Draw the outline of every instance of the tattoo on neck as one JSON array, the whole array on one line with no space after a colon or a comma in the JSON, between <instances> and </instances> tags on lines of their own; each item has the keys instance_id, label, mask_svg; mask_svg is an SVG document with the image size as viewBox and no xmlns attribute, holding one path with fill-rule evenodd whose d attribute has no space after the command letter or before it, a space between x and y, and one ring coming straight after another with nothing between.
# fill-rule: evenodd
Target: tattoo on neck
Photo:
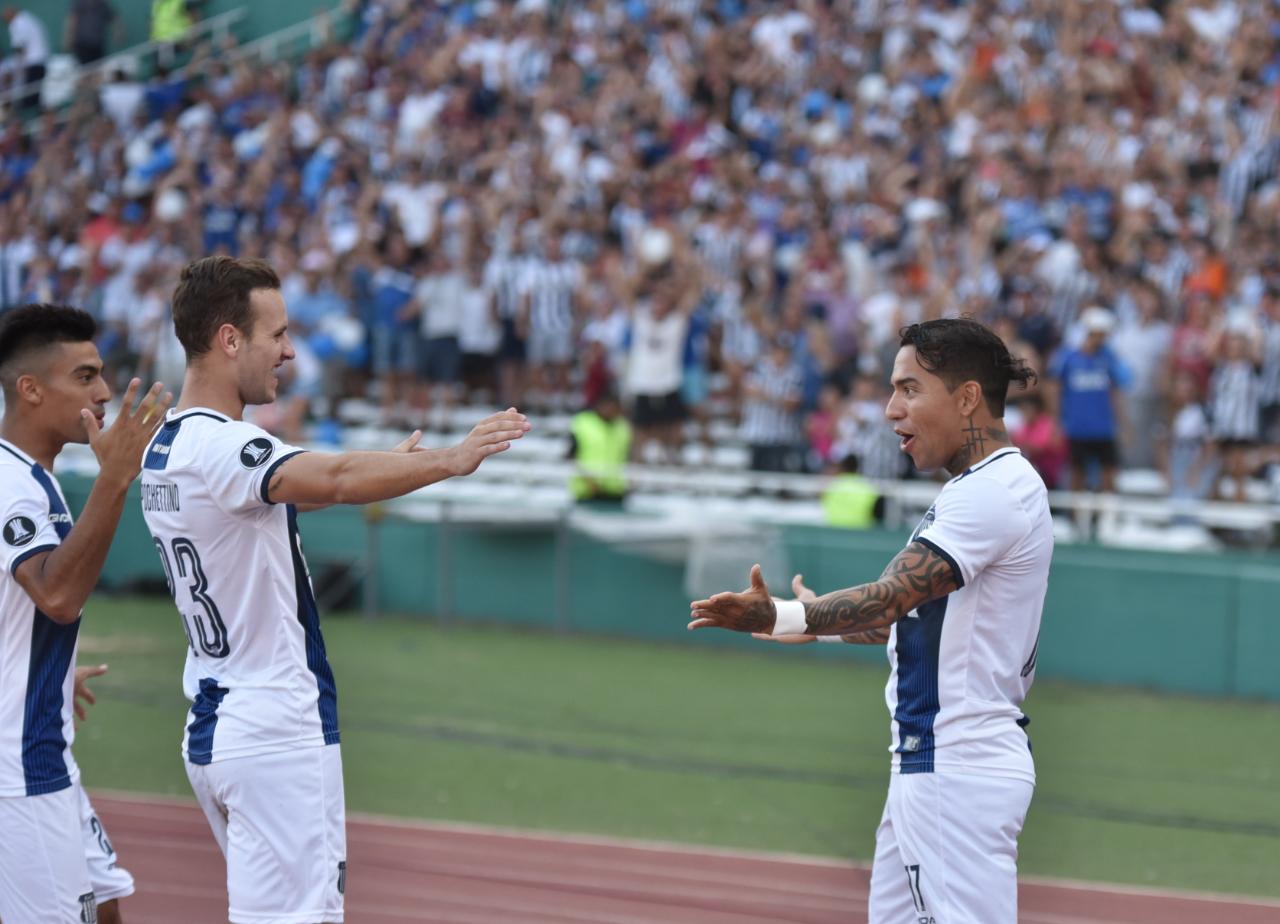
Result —
<instances>
[{"instance_id":1,"label":"tattoo on neck","mask_svg":"<svg viewBox=\"0 0 1280 924\"><path fill-rule=\"evenodd\" d=\"M971 420L966 428L962 431L966 438L965 442L946 466L946 470L953 475L957 475L975 463L980 461L996 449L1012 444L1006 430L999 426L989 425L981 428ZM993 444L991 451L986 448L988 442Z\"/></svg>"},{"instance_id":2,"label":"tattoo on neck","mask_svg":"<svg viewBox=\"0 0 1280 924\"><path fill-rule=\"evenodd\" d=\"M970 419L967 427L962 431L965 436L965 443L953 457L946 467L952 475L956 475L970 466L972 462L981 460L986 454L985 447L986 440L981 429Z\"/></svg>"}]
</instances>

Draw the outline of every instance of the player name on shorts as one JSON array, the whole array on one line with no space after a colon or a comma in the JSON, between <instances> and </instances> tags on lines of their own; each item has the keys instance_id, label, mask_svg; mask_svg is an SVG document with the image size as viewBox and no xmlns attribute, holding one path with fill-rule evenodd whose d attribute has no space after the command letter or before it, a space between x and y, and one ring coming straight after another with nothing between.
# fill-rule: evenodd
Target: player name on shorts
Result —
<instances>
[{"instance_id":1,"label":"player name on shorts","mask_svg":"<svg viewBox=\"0 0 1280 924\"><path fill-rule=\"evenodd\" d=\"M144 511L167 512L180 512L179 490L177 485L170 485L144 482L141 485L142 506Z\"/></svg>"}]
</instances>

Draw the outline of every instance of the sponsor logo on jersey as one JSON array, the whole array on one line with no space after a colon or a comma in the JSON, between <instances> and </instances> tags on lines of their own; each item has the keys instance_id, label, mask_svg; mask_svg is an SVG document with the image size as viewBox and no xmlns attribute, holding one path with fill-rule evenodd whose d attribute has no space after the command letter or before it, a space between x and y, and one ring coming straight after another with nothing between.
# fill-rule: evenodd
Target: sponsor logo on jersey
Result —
<instances>
[{"instance_id":1,"label":"sponsor logo on jersey","mask_svg":"<svg viewBox=\"0 0 1280 924\"><path fill-rule=\"evenodd\" d=\"M249 441L241 448L239 457L241 464L246 468L251 469L261 466L270 458L274 451L274 445L268 438L260 437Z\"/></svg>"},{"instance_id":2,"label":"sponsor logo on jersey","mask_svg":"<svg viewBox=\"0 0 1280 924\"><path fill-rule=\"evenodd\" d=\"M339 894L345 894L346 883L347 879L347 865L345 860L338 863L338 872L337 887Z\"/></svg>"},{"instance_id":3,"label":"sponsor logo on jersey","mask_svg":"<svg viewBox=\"0 0 1280 924\"><path fill-rule=\"evenodd\" d=\"M156 444L151 447L151 452L152 452L158 455L169 455L172 446L164 444Z\"/></svg>"},{"instance_id":4,"label":"sponsor logo on jersey","mask_svg":"<svg viewBox=\"0 0 1280 924\"><path fill-rule=\"evenodd\" d=\"M50 512L49 517L49 521L54 524L61 523L71 524L73 522L70 514L66 512Z\"/></svg>"},{"instance_id":5,"label":"sponsor logo on jersey","mask_svg":"<svg viewBox=\"0 0 1280 924\"><path fill-rule=\"evenodd\" d=\"M97 924L98 919L96 903L94 893L90 892L79 896L79 902L81 907L80 920L83 924Z\"/></svg>"},{"instance_id":6,"label":"sponsor logo on jersey","mask_svg":"<svg viewBox=\"0 0 1280 924\"><path fill-rule=\"evenodd\" d=\"M34 521L27 517L19 515L13 517L6 522L2 530L4 539L8 544L14 547L21 547L27 545L36 537L36 527Z\"/></svg>"},{"instance_id":7,"label":"sponsor logo on jersey","mask_svg":"<svg viewBox=\"0 0 1280 924\"><path fill-rule=\"evenodd\" d=\"M931 506L925 514L913 533L911 541L915 541L925 530L932 526L936 519L935 507Z\"/></svg>"},{"instance_id":8,"label":"sponsor logo on jersey","mask_svg":"<svg viewBox=\"0 0 1280 924\"><path fill-rule=\"evenodd\" d=\"M920 736L912 735L908 735L903 740L902 749L906 752L915 752L919 751L921 744L921 740Z\"/></svg>"}]
</instances>

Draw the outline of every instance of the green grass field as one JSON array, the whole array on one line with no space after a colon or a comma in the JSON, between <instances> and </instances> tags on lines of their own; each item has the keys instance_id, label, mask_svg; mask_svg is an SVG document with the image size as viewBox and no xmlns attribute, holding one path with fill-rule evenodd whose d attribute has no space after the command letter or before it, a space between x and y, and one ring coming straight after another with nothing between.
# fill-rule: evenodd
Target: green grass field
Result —
<instances>
[{"instance_id":1,"label":"green grass field","mask_svg":"<svg viewBox=\"0 0 1280 924\"><path fill-rule=\"evenodd\" d=\"M419 621L328 617L323 625L338 684L348 807L358 811L868 859L887 783L888 720L882 696L886 670L813 659L773 647L758 654L599 639L438 627ZM1208 701L1040 682L1027 704L1040 781L1022 841L1021 870L1031 874L1263 895L1280 894L1280 705ZM83 625L80 664L109 662L112 671L95 683L100 702L78 735L76 754L89 787L190 795L178 750L185 707L180 680L184 641L175 611L166 600L96 598Z\"/></svg>"}]
</instances>

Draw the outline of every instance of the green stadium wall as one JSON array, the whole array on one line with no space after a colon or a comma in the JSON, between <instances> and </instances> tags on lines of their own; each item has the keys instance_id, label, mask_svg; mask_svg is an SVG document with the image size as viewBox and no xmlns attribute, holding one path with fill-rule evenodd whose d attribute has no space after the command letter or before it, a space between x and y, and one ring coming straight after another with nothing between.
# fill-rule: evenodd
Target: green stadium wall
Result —
<instances>
[{"instance_id":1,"label":"green stadium wall","mask_svg":"<svg viewBox=\"0 0 1280 924\"><path fill-rule=\"evenodd\" d=\"M337 5L336 0L271 0L265 3L255 3L244 0L208 0L203 4L202 15L205 19L241 7L245 7L246 17L238 26L238 34L242 41L248 41L292 25ZM113 32L108 49L109 54L149 41L151 0L110 0L123 24L123 41L116 42ZM25 3L13 0L15 7L25 8L36 14L46 25L52 47L57 52L63 52L63 31L71 0L42 0ZM5 51L9 51L7 30L0 30L0 41Z\"/></svg>"},{"instance_id":2,"label":"green stadium wall","mask_svg":"<svg viewBox=\"0 0 1280 924\"><path fill-rule=\"evenodd\" d=\"M372 527L361 508L337 508L304 515L299 521L313 574L363 560L371 528L377 536L376 590L382 611L463 623L486 623L721 646L760 644L722 631L687 634L684 566L628 553L576 532L548 527L496 527L414 522L389 517ZM1163 553L1085 546L1059 546L1055 553L1040 642L1039 676L1194 694L1280 700L1280 558L1268 555ZM783 533L789 564L820 592L873 579L902 544L903 534L884 530L857 532L794 526ZM147 581L157 587L164 577L141 514L136 485L104 570L103 586L120 591ZM816 645L786 649L787 655L883 660L880 646ZM74 510L82 508L91 482L83 477L64 477L62 481ZM782 575L766 575L779 586Z\"/></svg>"}]
</instances>

